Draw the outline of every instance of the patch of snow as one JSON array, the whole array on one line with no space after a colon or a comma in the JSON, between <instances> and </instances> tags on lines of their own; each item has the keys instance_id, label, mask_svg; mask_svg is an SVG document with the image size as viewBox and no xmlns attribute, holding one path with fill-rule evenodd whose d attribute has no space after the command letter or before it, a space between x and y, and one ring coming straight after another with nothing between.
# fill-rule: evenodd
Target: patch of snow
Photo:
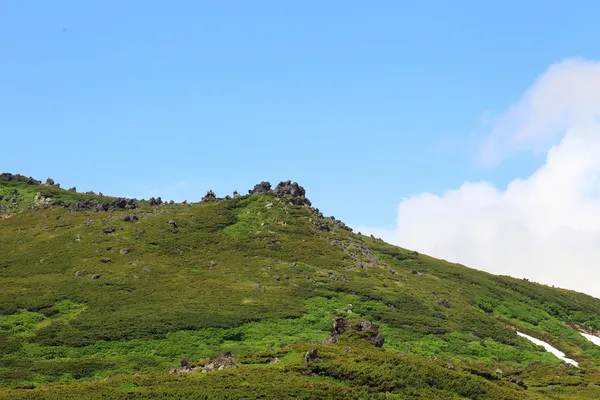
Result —
<instances>
[{"instance_id":1,"label":"patch of snow","mask_svg":"<svg viewBox=\"0 0 600 400\"><path fill-rule=\"evenodd\" d=\"M600 346L600 337L581 332L579 332L580 334L593 343L599 346Z\"/></svg>"},{"instance_id":2,"label":"patch of snow","mask_svg":"<svg viewBox=\"0 0 600 400\"><path fill-rule=\"evenodd\" d=\"M558 358L568 363L578 367L578 362L574 360L567 358L564 353L547 343L543 341L525 334L517 331L517 335L525 338L537 345L543 346L547 351L553 354ZM600 338L596 338L599 339L600 341Z\"/></svg>"}]
</instances>

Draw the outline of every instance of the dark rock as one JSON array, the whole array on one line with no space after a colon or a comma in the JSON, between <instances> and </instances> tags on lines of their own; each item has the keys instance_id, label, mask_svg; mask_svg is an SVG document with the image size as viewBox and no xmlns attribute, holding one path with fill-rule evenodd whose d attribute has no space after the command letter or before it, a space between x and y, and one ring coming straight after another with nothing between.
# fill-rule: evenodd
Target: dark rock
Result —
<instances>
[{"instance_id":1,"label":"dark rock","mask_svg":"<svg viewBox=\"0 0 600 400\"><path fill-rule=\"evenodd\" d=\"M234 191L233 194L233 198L235 199L240 197L240 194L236 191Z\"/></svg>"},{"instance_id":2,"label":"dark rock","mask_svg":"<svg viewBox=\"0 0 600 400\"><path fill-rule=\"evenodd\" d=\"M77 276L82 276L84 273L84 271L79 270L77 271L76 271L74 275Z\"/></svg>"},{"instance_id":3,"label":"dark rock","mask_svg":"<svg viewBox=\"0 0 600 400\"><path fill-rule=\"evenodd\" d=\"M13 175L9 173L1 173L0 176L0 181L5 181L9 182L13 180Z\"/></svg>"},{"instance_id":4,"label":"dark rock","mask_svg":"<svg viewBox=\"0 0 600 400\"><path fill-rule=\"evenodd\" d=\"M55 185L55 181L51 178L47 178L47 179L45 183L46 186L53 186Z\"/></svg>"},{"instance_id":5,"label":"dark rock","mask_svg":"<svg viewBox=\"0 0 600 400\"><path fill-rule=\"evenodd\" d=\"M441 299L443 300L438 301L438 304L444 307L449 308L451 307L451 305L449 301L445 299Z\"/></svg>"},{"instance_id":6,"label":"dark rock","mask_svg":"<svg viewBox=\"0 0 600 400\"><path fill-rule=\"evenodd\" d=\"M161 197L156 198L152 197L151 197L148 202L150 206L157 206L162 204L163 202L161 198Z\"/></svg>"},{"instance_id":7,"label":"dark rock","mask_svg":"<svg viewBox=\"0 0 600 400\"><path fill-rule=\"evenodd\" d=\"M372 336L374 337L369 338L369 342L375 346L378 347L382 347L384 343L385 339L383 336L379 335Z\"/></svg>"},{"instance_id":8,"label":"dark rock","mask_svg":"<svg viewBox=\"0 0 600 400\"><path fill-rule=\"evenodd\" d=\"M123 221L126 222L137 222L138 220L138 219L137 215L127 215L123 217Z\"/></svg>"},{"instance_id":9,"label":"dark rock","mask_svg":"<svg viewBox=\"0 0 600 400\"><path fill-rule=\"evenodd\" d=\"M108 251L109 251L113 248L111 246L107 246L106 249Z\"/></svg>"},{"instance_id":10,"label":"dark rock","mask_svg":"<svg viewBox=\"0 0 600 400\"><path fill-rule=\"evenodd\" d=\"M260 183L255 185L253 189L248 191L250 195L251 194L257 194L266 193L270 192L271 188L271 184L268 182L264 181Z\"/></svg>"},{"instance_id":11,"label":"dark rock","mask_svg":"<svg viewBox=\"0 0 600 400\"><path fill-rule=\"evenodd\" d=\"M524 381L520 379L512 377L510 377L509 376L508 381L521 387L525 389L527 389L527 387Z\"/></svg>"},{"instance_id":12,"label":"dark rock","mask_svg":"<svg viewBox=\"0 0 600 400\"><path fill-rule=\"evenodd\" d=\"M185 358L181 360L180 364L182 368L189 368L190 366L190 360L186 358Z\"/></svg>"},{"instance_id":13,"label":"dark rock","mask_svg":"<svg viewBox=\"0 0 600 400\"><path fill-rule=\"evenodd\" d=\"M171 227L176 228L178 227L177 223L173 220L170 220L168 223Z\"/></svg>"},{"instance_id":14,"label":"dark rock","mask_svg":"<svg viewBox=\"0 0 600 400\"><path fill-rule=\"evenodd\" d=\"M94 274L96 275L92 275L91 278L92 280L96 280L100 278L102 276L98 274Z\"/></svg>"},{"instance_id":15,"label":"dark rock","mask_svg":"<svg viewBox=\"0 0 600 400\"><path fill-rule=\"evenodd\" d=\"M456 369L457 369L455 364L451 362L449 362L448 365L448 369L456 371Z\"/></svg>"},{"instance_id":16,"label":"dark rock","mask_svg":"<svg viewBox=\"0 0 600 400\"><path fill-rule=\"evenodd\" d=\"M111 262L111 259L106 257L104 257L99 260L103 263L106 263Z\"/></svg>"},{"instance_id":17,"label":"dark rock","mask_svg":"<svg viewBox=\"0 0 600 400\"><path fill-rule=\"evenodd\" d=\"M304 359L305 362L308 363L315 363L320 362L320 359L317 357L318 351L317 347L312 349L306 352Z\"/></svg>"},{"instance_id":18,"label":"dark rock","mask_svg":"<svg viewBox=\"0 0 600 400\"><path fill-rule=\"evenodd\" d=\"M341 318L335 318L332 322L332 329L329 337L323 342L327 344L332 343L337 343L339 335L351 330L356 332L360 332L365 339L377 347L383 346L385 339L383 336L379 335L379 326L365 320L361 321L352 320Z\"/></svg>"},{"instance_id":19,"label":"dark rock","mask_svg":"<svg viewBox=\"0 0 600 400\"><path fill-rule=\"evenodd\" d=\"M324 222L317 222L316 225L317 229L323 232L329 232L330 230L329 224Z\"/></svg>"},{"instance_id":20,"label":"dark rock","mask_svg":"<svg viewBox=\"0 0 600 400\"><path fill-rule=\"evenodd\" d=\"M295 205L303 205L305 204L309 206L311 205L310 201L305 197L305 189L301 186L294 182L288 181L283 182L283 181L278 184L274 191L275 195L279 197L284 197L291 203Z\"/></svg>"},{"instance_id":21,"label":"dark rock","mask_svg":"<svg viewBox=\"0 0 600 400\"><path fill-rule=\"evenodd\" d=\"M72 187L67 190L71 192L75 192L77 191L76 187Z\"/></svg>"},{"instance_id":22,"label":"dark rock","mask_svg":"<svg viewBox=\"0 0 600 400\"><path fill-rule=\"evenodd\" d=\"M280 281L281 279L281 277L279 276L273 276L273 279L277 281Z\"/></svg>"},{"instance_id":23,"label":"dark rock","mask_svg":"<svg viewBox=\"0 0 600 400\"><path fill-rule=\"evenodd\" d=\"M116 231L115 227L111 226L110 227L104 228L103 231L105 234L110 234Z\"/></svg>"},{"instance_id":24,"label":"dark rock","mask_svg":"<svg viewBox=\"0 0 600 400\"><path fill-rule=\"evenodd\" d=\"M217 262L215 261L211 261L210 264L211 267L215 267L217 264Z\"/></svg>"},{"instance_id":25,"label":"dark rock","mask_svg":"<svg viewBox=\"0 0 600 400\"><path fill-rule=\"evenodd\" d=\"M217 199L215 193L211 190L209 190L205 196L200 200L203 202L215 202Z\"/></svg>"}]
</instances>

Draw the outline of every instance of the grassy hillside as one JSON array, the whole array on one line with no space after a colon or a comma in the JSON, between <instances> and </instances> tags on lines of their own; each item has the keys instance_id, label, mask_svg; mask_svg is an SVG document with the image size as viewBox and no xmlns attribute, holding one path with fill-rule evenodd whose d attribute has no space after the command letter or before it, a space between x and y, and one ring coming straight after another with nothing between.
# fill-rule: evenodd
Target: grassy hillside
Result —
<instances>
[{"instance_id":1,"label":"grassy hillside","mask_svg":"<svg viewBox=\"0 0 600 400\"><path fill-rule=\"evenodd\" d=\"M249 195L218 199L210 194L201 202L193 204L163 204L159 201L131 201L65 190L20 176L0 175L0 369L0 398L52 399L338 398L493 399L600 398L600 348L580 336L576 329L600 329L600 300L581 294L502 276L497 276L442 261L352 232L342 223L325 217L306 200L302 189L287 182L272 191L264 182ZM382 348L372 344L361 330L351 329L329 344L333 318L374 322L385 339ZM213 372L169 373L186 359L194 366L204 367L226 352L233 353L238 367ZM516 329L550 343L580 363L580 368L569 366L516 334ZM317 348L319 362L304 362L305 352Z\"/></svg>"}]
</instances>

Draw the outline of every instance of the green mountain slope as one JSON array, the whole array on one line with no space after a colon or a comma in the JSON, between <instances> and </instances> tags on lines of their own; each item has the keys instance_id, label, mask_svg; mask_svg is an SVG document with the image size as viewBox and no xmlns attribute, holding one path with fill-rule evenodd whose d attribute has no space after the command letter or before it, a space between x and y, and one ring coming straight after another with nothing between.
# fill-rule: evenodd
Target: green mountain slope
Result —
<instances>
[{"instance_id":1,"label":"green mountain slope","mask_svg":"<svg viewBox=\"0 0 600 400\"><path fill-rule=\"evenodd\" d=\"M286 181L273 190L266 182L255 186L252 194L218 199L211 193L196 204L166 204L157 199L135 201L65 190L17 175L1 174L0 183L0 398L58 399L225 398L368 398L487 399L600 398L600 348L581 336L577 330L600 329L600 300L583 294L474 270L394 246L374 238L354 233L341 222L324 216L308 202L301 187ZM559 359L516 334L517 330L546 341L579 362L579 368L563 364ZM318 360L304 361L305 353L316 348ZM332 328L333 318L339 318L345 329Z\"/></svg>"}]
</instances>

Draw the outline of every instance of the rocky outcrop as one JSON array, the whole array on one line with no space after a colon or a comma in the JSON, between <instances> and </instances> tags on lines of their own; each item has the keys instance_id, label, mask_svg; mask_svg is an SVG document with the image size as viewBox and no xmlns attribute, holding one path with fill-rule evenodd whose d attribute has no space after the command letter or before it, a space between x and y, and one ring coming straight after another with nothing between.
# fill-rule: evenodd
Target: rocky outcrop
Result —
<instances>
[{"instance_id":1,"label":"rocky outcrop","mask_svg":"<svg viewBox=\"0 0 600 400\"><path fill-rule=\"evenodd\" d=\"M163 202L161 198L162 197L156 197L158 198L151 197L148 202L150 206L157 206L162 204Z\"/></svg>"},{"instance_id":2,"label":"rocky outcrop","mask_svg":"<svg viewBox=\"0 0 600 400\"><path fill-rule=\"evenodd\" d=\"M274 194L279 197L285 198L291 203L295 205L306 205L310 206L311 202L305 197L305 189L296 182L292 182L288 180L280 182L274 190Z\"/></svg>"},{"instance_id":3,"label":"rocky outcrop","mask_svg":"<svg viewBox=\"0 0 600 400\"><path fill-rule=\"evenodd\" d=\"M306 352L304 359L305 362L308 363L316 363L320 362L320 360L317 355L318 355L318 349L316 348L314 348Z\"/></svg>"},{"instance_id":4,"label":"rocky outcrop","mask_svg":"<svg viewBox=\"0 0 600 400\"><path fill-rule=\"evenodd\" d=\"M88 210L100 212L102 211L121 210L130 210L135 209L139 206L135 199L117 198L111 201L103 202L99 202L95 200L87 200L80 202L65 205L65 207L69 209L70 212L75 212L84 210Z\"/></svg>"},{"instance_id":5,"label":"rocky outcrop","mask_svg":"<svg viewBox=\"0 0 600 400\"><path fill-rule=\"evenodd\" d=\"M4 173L0 173L0 181L10 182L11 181L19 181L27 183L29 185L40 185L41 183L40 181L36 180L31 177L27 177L19 174Z\"/></svg>"},{"instance_id":6,"label":"rocky outcrop","mask_svg":"<svg viewBox=\"0 0 600 400\"><path fill-rule=\"evenodd\" d=\"M174 368L169 371L171 373L193 373L197 372L208 373L216 371L220 371L226 369L235 368L239 367L239 365L231 352L226 352L216 359L209 362L204 365L200 365L194 366L194 363L187 359L183 359L180 364L180 368Z\"/></svg>"},{"instance_id":7,"label":"rocky outcrop","mask_svg":"<svg viewBox=\"0 0 600 400\"><path fill-rule=\"evenodd\" d=\"M270 182L268 182L264 181L260 183L255 185L253 189L248 191L250 195L251 194L258 194L267 193L271 191L271 186Z\"/></svg>"},{"instance_id":8,"label":"rocky outcrop","mask_svg":"<svg viewBox=\"0 0 600 400\"><path fill-rule=\"evenodd\" d=\"M13 180L14 179L12 174L8 173L1 173L0 176L0 181L4 181L9 182Z\"/></svg>"},{"instance_id":9,"label":"rocky outcrop","mask_svg":"<svg viewBox=\"0 0 600 400\"><path fill-rule=\"evenodd\" d=\"M217 201L217 199L215 193L211 190L209 190L205 196L200 200L203 202L213 202Z\"/></svg>"},{"instance_id":10,"label":"rocky outcrop","mask_svg":"<svg viewBox=\"0 0 600 400\"><path fill-rule=\"evenodd\" d=\"M384 343L385 338L379 334L379 326L365 320L361 321L339 318L335 318L332 322L332 328L330 336L324 341L325 344L336 343L338 342L338 337L349 331L357 332L370 343L377 347L382 347Z\"/></svg>"}]
</instances>

